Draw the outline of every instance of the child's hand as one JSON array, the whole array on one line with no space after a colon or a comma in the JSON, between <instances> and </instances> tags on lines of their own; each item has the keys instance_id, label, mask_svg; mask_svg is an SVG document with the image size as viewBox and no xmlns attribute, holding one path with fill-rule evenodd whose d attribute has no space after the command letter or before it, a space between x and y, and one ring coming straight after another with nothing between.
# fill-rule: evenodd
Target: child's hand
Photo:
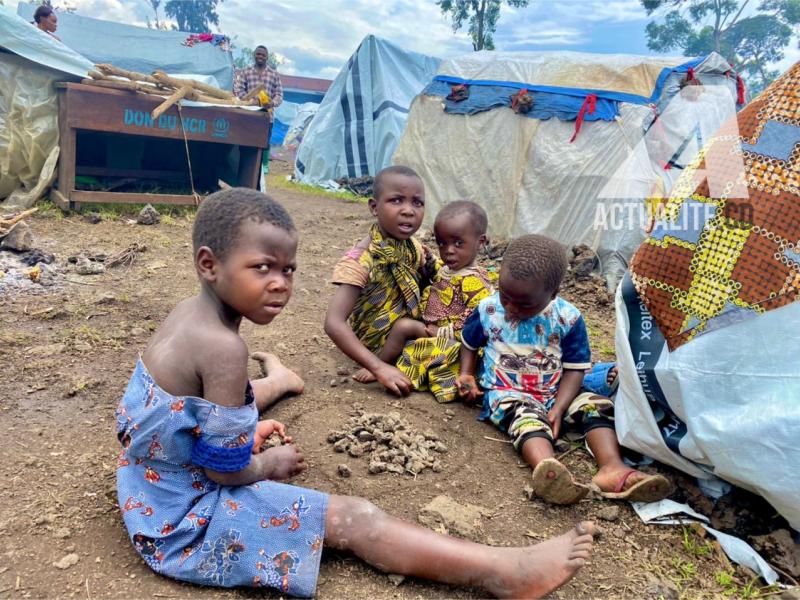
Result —
<instances>
[{"instance_id":1,"label":"child's hand","mask_svg":"<svg viewBox=\"0 0 800 600\"><path fill-rule=\"evenodd\" d=\"M393 366L387 364L373 372L378 381L392 393L399 396L407 396L411 391L412 386L411 382L400 370Z\"/></svg>"},{"instance_id":2,"label":"child's hand","mask_svg":"<svg viewBox=\"0 0 800 600\"><path fill-rule=\"evenodd\" d=\"M463 398L466 404L474 404L478 398L484 394L478 387L473 375L463 374L459 374L456 381L459 396Z\"/></svg>"},{"instance_id":3,"label":"child's hand","mask_svg":"<svg viewBox=\"0 0 800 600\"><path fill-rule=\"evenodd\" d=\"M552 434L553 442L557 440L559 436L563 415L563 411L554 407L546 415L550 425Z\"/></svg>"},{"instance_id":4,"label":"child's hand","mask_svg":"<svg viewBox=\"0 0 800 600\"><path fill-rule=\"evenodd\" d=\"M253 453L257 454L261 452L261 446L273 433L277 433L284 443L291 443L292 437L286 435L286 428L284 424L275 420L267 419L257 423L254 436Z\"/></svg>"}]
</instances>

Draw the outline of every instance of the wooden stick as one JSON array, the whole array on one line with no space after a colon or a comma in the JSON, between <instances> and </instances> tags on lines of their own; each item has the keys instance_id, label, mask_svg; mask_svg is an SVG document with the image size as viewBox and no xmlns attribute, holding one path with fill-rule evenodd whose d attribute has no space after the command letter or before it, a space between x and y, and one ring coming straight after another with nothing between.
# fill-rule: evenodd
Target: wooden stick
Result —
<instances>
[{"instance_id":1,"label":"wooden stick","mask_svg":"<svg viewBox=\"0 0 800 600\"><path fill-rule=\"evenodd\" d=\"M192 89L188 86L184 86L176 91L157 107L152 111L151 116L152 120L156 120L174 104L185 97Z\"/></svg>"},{"instance_id":2,"label":"wooden stick","mask_svg":"<svg viewBox=\"0 0 800 600\"><path fill-rule=\"evenodd\" d=\"M216 97L212 97L196 91L195 92L193 100L210 103L235 106L252 105L256 105L257 101L244 102L235 97L224 99Z\"/></svg>"},{"instance_id":3,"label":"wooden stick","mask_svg":"<svg viewBox=\"0 0 800 600\"><path fill-rule=\"evenodd\" d=\"M139 81L154 84L158 84L158 81L152 76L136 72L123 69L110 64L98 64L94 66L103 74L121 77L129 79L133 81ZM173 86L177 88L181 86Z\"/></svg>"},{"instance_id":4,"label":"wooden stick","mask_svg":"<svg viewBox=\"0 0 800 600\"><path fill-rule=\"evenodd\" d=\"M101 80L87 79L83 79L82 82L84 84L121 90L136 91L149 94L160 95L165 95L170 94L172 90L158 88L145 84L132 81L118 81L106 79Z\"/></svg>"},{"instance_id":5,"label":"wooden stick","mask_svg":"<svg viewBox=\"0 0 800 600\"><path fill-rule=\"evenodd\" d=\"M167 75L162 71L157 70L153 72L152 77L158 81L162 85L171 87L177 89L189 85L197 91L215 98L226 99L234 98L232 93L204 83L195 80L174 78Z\"/></svg>"},{"instance_id":6,"label":"wooden stick","mask_svg":"<svg viewBox=\"0 0 800 600\"><path fill-rule=\"evenodd\" d=\"M9 227L14 225L28 216L38 211L38 208L33 208L28 210L24 211L13 217L9 219L4 219L0 218L0 226L5 227Z\"/></svg>"}]
</instances>

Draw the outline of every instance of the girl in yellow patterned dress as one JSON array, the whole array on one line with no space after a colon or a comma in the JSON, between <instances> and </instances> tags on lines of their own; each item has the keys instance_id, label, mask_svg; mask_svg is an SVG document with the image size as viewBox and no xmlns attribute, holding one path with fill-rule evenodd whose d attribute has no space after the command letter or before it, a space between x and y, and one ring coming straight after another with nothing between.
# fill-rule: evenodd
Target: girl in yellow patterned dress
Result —
<instances>
[{"instance_id":1,"label":"girl in yellow patterned dress","mask_svg":"<svg viewBox=\"0 0 800 600\"><path fill-rule=\"evenodd\" d=\"M490 273L475 263L478 250L486 243L487 216L484 210L474 202L460 200L449 203L439 212L434 224L434 232L441 259L439 268L421 297L422 320L405 317L395 321L378 356L384 363L395 364L399 370L409 378L414 389L418 391L429 389L441 403L452 401L457 397L455 382L459 369L460 333L465 320L482 299L491 295L493 291ZM362 369L353 377L362 383L376 380L367 369Z\"/></svg>"}]
</instances>

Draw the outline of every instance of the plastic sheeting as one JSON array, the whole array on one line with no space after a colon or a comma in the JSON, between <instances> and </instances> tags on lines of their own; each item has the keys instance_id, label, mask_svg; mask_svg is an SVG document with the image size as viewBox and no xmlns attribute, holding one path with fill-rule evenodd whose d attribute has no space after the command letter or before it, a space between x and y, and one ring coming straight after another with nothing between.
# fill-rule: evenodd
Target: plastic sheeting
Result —
<instances>
[{"instance_id":1,"label":"plastic sheeting","mask_svg":"<svg viewBox=\"0 0 800 600\"><path fill-rule=\"evenodd\" d=\"M326 94L315 117L309 126L297 154L295 176L301 181L314 184L343 177L351 178L375 174L389 164L405 126L411 101L431 80L439 63L439 59L404 50L380 38L367 36L336 78Z\"/></svg>"},{"instance_id":2,"label":"plastic sheeting","mask_svg":"<svg viewBox=\"0 0 800 600\"><path fill-rule=\"evenodd\" d=\"M620 102L618 120L584 122L573 144L575 121L527 119L504 107L466 116L444 113L442 97L421 95L413 102L406 129L394 155L393 163L408 165L420 173L426 185L426 222L429 226L442 204L462 197L476 201L487 210L491 235L509 237L530 233L549 235L566 245L587 244L599 253L603 274L612 288L622 275L631 256L645 238L643 200L656 188L667 190L673 179L658 161L665 152L651 155L652 145L640 142L654 136L668 136L667 148L681 147L684 131L714 132L723 117L734 110L735 80L724 75L731 67L716 54L693 62L695 73L705 86L717 86L726 90L720 101L727 103L727 110L703 112L701 128L680 111L672 112L679 124L649 130L656 113L643 99L650 98L657 87L661 91L656 104L664 111L686 75L672 70L687 63L687 58L673 59L564 53L512 54L479 53L442 62L438 75L468 79L483 79L569 87L569 95L580 85L586 95L593 89L617 90L621 93L637 94L636 102ZM616 190L607 186L619 169L630 164L633 156L637 167L632 174L641 184L633 195L630 189Z\"/></svg>"},{"instance_id":3,"label":"plastic sheeting","mask_svg":"<svg viewBox=\"0 0 800 600\"><path fill-rule=\"evenodd\" d=\"M53 83L64 78L63 74L38 65L14 54L4 53L0 55L0 141L0 199L7 198L1 205L4 210L14 207L27 208L35 202L52 180L58 155L58 103Z\"/></svg>"},{"instance_id":4,"label":"plastic sheeting","mask_svg":"<svg viewBox=\"0 0 800 600\"><path fill-rule=\"evenodd\" d=\"M615 424L620 443L701 479L716 476L761 495L796 529L800 529L800 386L800 328L786 325L800 322L800 301L705 334L671 352L627 275L616 295L616 348L620 382L615 402Z\"/></svg>"},{"instance_id":5,"label":"plastic sheeting","mask_svg":"<svg viewBox=\"0 0 800 600\"><path fill-rule=\"evenodd\" d=\"M94 62L109 63L122 68L147 73L159 69L171 74L189 74L212 75L223 89L231 89L233 80L233 63L232 54L208 43L198 43L191 47L181 45L189 34L184 32L155 30L81 16L59 11L58 16L58 28L56 33L65 45ZM36 5L19 2L17 12L22 18L31 23Z\"/></svg>"}]
</instances>

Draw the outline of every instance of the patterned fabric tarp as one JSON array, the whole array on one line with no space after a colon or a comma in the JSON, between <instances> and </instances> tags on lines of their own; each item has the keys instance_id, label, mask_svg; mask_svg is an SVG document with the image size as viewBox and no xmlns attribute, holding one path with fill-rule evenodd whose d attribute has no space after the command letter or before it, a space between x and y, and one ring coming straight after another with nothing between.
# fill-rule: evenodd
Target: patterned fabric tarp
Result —
<instances>
[{"instance_id":1,"label":"patterned fabric tarp","mask_svg":"<svg viewBox=\"0 0 800 600\"><path fill-rule=\"evenodd\" d=\"M785 305L796 300L800 281L800 71L800 61L738 114L737 122L724 126L683 174L668 198L657 207L650 236L637 251L630 265L631 278L641 299L657 323L671 351L702 334L735 322Z\"/></svg>"}]
</instances>

